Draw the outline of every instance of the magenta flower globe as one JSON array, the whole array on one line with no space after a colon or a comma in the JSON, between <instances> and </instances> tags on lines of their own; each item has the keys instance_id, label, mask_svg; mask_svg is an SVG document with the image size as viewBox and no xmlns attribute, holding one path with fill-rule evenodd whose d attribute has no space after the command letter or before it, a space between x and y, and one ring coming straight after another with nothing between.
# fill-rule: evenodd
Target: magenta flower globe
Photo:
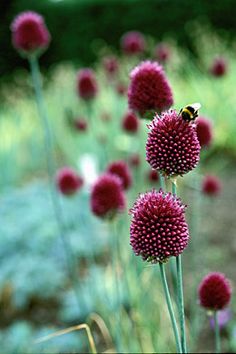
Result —
<instances>
[{"instance_id":1,"label":"magenta flower globe","mask_svg":"<svg viewBox=\"0 0 236 354\"><path fill-rule=\"evenodd\" d=\"M185 207L179 198L175 198L171 193L165 193L161 190L159 191L153 190L139 196L130 212L132 216L130 231L130 243L135 255L140 255L143 259L154 263L161 262L165 262L171 257L180 255L188 245L189 235L188 226L185 219Z\"/></svg>"},{"instance_id":2,"label":"magenta flower globe","mask_svg":"<svg viewBox=\"0 0 236 354\"><path fill-rule=\"evenodd\" d=\"M201 282L199 286L198 293L200 304L204 308L215 311L224 309L229 303L231 298L232 289L229 281L223 273L216 272L212 272L205 276Z\"/></svg>"},{"instance_id":3,"label":"magenta flower globe","mask_svg":"<svg viewBox=\"0 0 236 354\"><path fill-rule=\"evenodd\" d=\"M130 134L136 134L139 128L139 120L135 113L133 112L127 112L124 116L122 122L122 127L124 131Z\"/></svg>"},{"instance_id":4,"label":"magenta flower globe","mask_svg":"<svg viewBox=\"0 0 236 354\"><path fill-rule=\"evenodd\" d=\"M97 94L98 89L97 84L97 82L95 74L93 70L88 68L84 68L79 71L77 75L77 90L78 94L82 99L86 100L90 100L94 98Z\"/></svg>"},{"instance_id":5,"label":"magenta flower globe","mask_svg":"<svg viewBox=\"0 0 236 354\"><path fill-rule=\"evenodd\" d=\"M45 50L48 46L50 42L51 37L45 24L43 17L39 14L35 12L31 11L23 12L16 16L11 25L12 37L12 41L13 45L22 55L27 56L34 54L39 54Z\"/></svg>"},{"instance_id":6,"label":"magenta flower globe","mask_svg":"<svg viewBox=\"0 0 236 354\"><path fill-rule=\"evenodd\" d=\"M139 113L140 116L144 118L153 118L153 112L157 112L159 113L169 108L173 103L173 98L172 91L167 79L164 71L161 65L156 62L148 61L144 61L132 70L130 74L130 84L128 90L128 100L129 108Z\"/></svg>"},{"instance_id":7,"label":"magenta flower globe","mask_svg":"<svg viewBox=\"0 0 236 354\"><path fill-rule=\"evenodd\" d=\"M57 172L56 179L56 183L59 191L63 194L69 196L74 194L81 188L83 184L83 180L72 168L68 167L63 167Z\"/></svg>"},{"instance_id":8,"label":"magenta flower globe","mask_svg":"<svg viewBox=\"0 0 236 354\"><path fill-rule=\"evenodd\" d=\"M222 57L218 57L214 59L210 68L210 74L216 77L221 77L223 76L227 73L228 69L228 65L226 60Z\"/></svg>"},{"instance_id":9,"label":"magenta flower globe","mask_svg":"<svg viewBox=\"0 0 236 354\"><path fill-rule=\"evenodd\" d=\"M181 176L187 173L196 167L199 161L200 155L200 145L197 137L196 126L185 121L179 116L175 110L170 110L163 113L159 116L157 114L149 126L148 138L146 144L146 159L152 168L159 171L163 175L169 177Z\"/></svg>"},{"instance_id":10,"label":"magenta flower globe","mask_svg":"<svg viewBox=\"0 0 236 354\"><path fill-rule=\"evenodd\" d=\"M91 210L97 217L111 219L115 217L118 213L124 211L126 205L126 201L120 178L113 174L106 173L101 176L97 180L94 185L91 192L90 203Z\"/></svg>"},{"instance_id":11,"label":"magenta flower globe","mask_svg":"<svg viewBox=\"0 0 236 354\"><path fill-rule=\"evenodd\" d=\"M168 62L171 56L171 51L169 45L165 43L160 43L156 46L155 51L155 56L158 61L164 64L164 63Z\"/></svg>"},{"instance_id":12,"label":"magenta flower globe","mask_svg":"<svg viewBox=\"0 0 236 354\"><path fill-rule=\"evenodd\" d=\"M109 78L110 77L114 76L118 73L119 67L118 59L114 56L108 56L103 59L103 66L105 71Z\"/></svg>"},{"instance_id":13,"label":"magenta flower globe","mask_svg":"<svg viewBox=\"0 0 236 354\"><path fill-rule=\"evenodd\" d=\"M203 194L204 194L211 197L215 197L219 195L222 189L222 185L221 181L217 176L211 175L207 175L203 178L202 185L202 190Z\"/></svg>"},{"instance_id":14,"label":"magenta flower globe","mask_svg":"<svg viewBox=\"0 0 236 354\"><path fill-rule=\"evenodd\" d=\"M208 119L204 117L201 116L197 118L196 123L196 127L198 139L201 146L202 147L208 147L211 145L213 137L213 133L212 122Z\"/></svg>"},{"instance_id":15,"label":"magenta flower globe","mask_svg":"<svg viewBox=\"0 0 236 354\"><path fill-rule=\"evenodd\" d=\"M115 175L119 178L120 178L122 185L123 188L126 189L130 188L132 184L132 178L130 170L128 165L125 161L121 160L117 160L119 161L115 161L109 164L107 168L107 172Z\"/></svg>"},{"instance_id":16,"label":"magenta flower globe","mask_svg":"<svg viewBox=\"0 0 236 354\"><path fill-rule=\"evenodd\" d=\"M142 53L145 49L146 44L145 41L143 34L137 31L131 31L124 34L121 39L121 47L123 51L126 55L136 55Z\"/></svg>"}]
</instances>

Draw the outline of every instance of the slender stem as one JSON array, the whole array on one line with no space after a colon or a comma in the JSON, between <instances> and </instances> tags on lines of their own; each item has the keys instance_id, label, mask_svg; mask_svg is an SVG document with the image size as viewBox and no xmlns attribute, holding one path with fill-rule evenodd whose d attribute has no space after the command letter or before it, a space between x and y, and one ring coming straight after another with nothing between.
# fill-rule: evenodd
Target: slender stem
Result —
<instances>
[{"instance_id":1,"label":"slender stem","mask_svg":"<svg viewBox=\"0 0 236 354\"><path fill-rule=\"evenodd\" d=\"M181 346L178 329L177 325L173 308L170 295L168 286L166 278L165 270L164 265L163 263L159 263L160 268L161 278L165 295L167 305L171 321L174 334L176 343L177 351L178 353L182 353Z\"/></svg>"},{"instance_id":2,"label":"slender stem","mask_svg":"<svg viewBox=\"0 0 236 354\"><path fill-rule=\"evenodd\" d=\"M160 186L163 191L165 191L165 178L161 173L160 175Z\"/></svg>"},{"instance_id":3,"label":"slender stem","mask_svg":"<svg viewBox=\"0 0 236 354\"><path fill-rule=\"evenodd\" d=\"M66 226L64 221L62 208L56 191L54 186L54 182L55 166L53 154L53 143L50 129L49 122L42 92L42 86L41 82L40 71L37 58L36 56L30 56L29 60L31 71L33 84L35 92L35 96L39 115L44 134L44 143L49 183L50 192L56 221L58 228L59 234L62 242L65 255L65 260L68 272L73 284L76 293L76 279L74 263L74 256L66 237ZM78 302L77 295L76 297Z\"/></svg>"},{"instance_id":4,"label":"slender stem","mask_svg":"<svg viewBox=\"0 0 236 354\"><path fill-rule=\"evenodd\" d=\"M113 279L113 297L115 304L117 308L114 308L115 314L115 339L117 348L117 352L121 352L121 311L120 304L121 306L120 289L119 285L118 264L118 256L119 248L116 227L117 220L113 220L111 223L111 231L112 231L110 236L111 244L110 242L111 248L112 265Z\"/></svg>"},{"instance_id":5,"label":"slender stem","mask_svg":"<svg viewBox=\"0 0 236 354\"><path fill-rule=\"evenodd\" d=\"M214 323L215 339L215 347L216 353L220 353L221 352L221 348L220 333L219 323L218 320L217 311L214 311L213 318L214 316Z\"/></svg>"},{"instance_id":6,"label":"slender stem","mask_svg":"<svg viewBox=\"0 0 236 354\"><path fill-rule=\"evenodd\" d=\"M181 255L180 255L176 257L176 261L177 281L177 288L178 304L179 318L180 322L181 342L182 351L183 353L187 353L186 341L185 322L184 302L183 285L182 266L182 262ZM172 193L175 197L177 193L176 182L176 181L172 181Z\"/></svg>"}]
</instances>

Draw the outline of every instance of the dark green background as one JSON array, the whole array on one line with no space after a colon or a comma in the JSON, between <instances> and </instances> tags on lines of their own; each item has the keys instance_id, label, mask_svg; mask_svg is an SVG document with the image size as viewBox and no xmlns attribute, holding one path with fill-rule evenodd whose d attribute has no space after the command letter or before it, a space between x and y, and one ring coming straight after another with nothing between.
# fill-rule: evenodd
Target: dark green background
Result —
<instances>
[{"instance_id":1,"label":"dark green background","mask_svg":"<svg viewBox=\"0 0 236 354\"><path fill-rule=\"evenodd\" d=\"M209 23L211 28L219 32L229 43L236 36L236 1L228 0L122 0L66 0L62 1L34 0L1 0L0 5L1 20L0 25L0 41L1 45L0 70L0 75L12 73L17 66L26 65L25 61L19 57L11 45L11 37L9 26L15 15L24 10L34 10L44 15L48 27L52 35L52 42L49 49L41 59L41 63L44 67L48 67L52 64L64 60L73 60L76 64L89 65L95 60L99 49L105 43L119 51L119 43L121 35L126 31L136 29L146 34L154 36L157 41L167 36L175 38L180 45L194 51L190 21L197 21L201 24Z\"/></svg>"}]
</instances>

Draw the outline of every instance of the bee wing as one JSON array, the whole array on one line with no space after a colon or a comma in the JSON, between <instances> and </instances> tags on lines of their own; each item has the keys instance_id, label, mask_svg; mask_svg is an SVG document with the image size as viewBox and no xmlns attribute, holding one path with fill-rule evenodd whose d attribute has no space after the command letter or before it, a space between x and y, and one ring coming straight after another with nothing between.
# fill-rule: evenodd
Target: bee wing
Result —
<instances>
[{"instance_id":1,"label":"bee wing","mask_svg":"<svg viewBox=\"0 0 236 354\"><path fill-rule=\"evenodd\" d=\"M193 110L197 111L201 108L201 104L199 103L194 103L190 105L195 109Z\"/></svg>"}]
</instances>

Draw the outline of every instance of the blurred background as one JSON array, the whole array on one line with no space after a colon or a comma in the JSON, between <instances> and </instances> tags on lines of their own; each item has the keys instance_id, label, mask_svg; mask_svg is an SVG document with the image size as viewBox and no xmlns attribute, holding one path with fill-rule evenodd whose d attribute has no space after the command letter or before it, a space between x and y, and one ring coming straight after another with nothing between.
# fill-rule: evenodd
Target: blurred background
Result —
<instances>
[{"instance_id":1,"label":"blurred background","mask_svg":"<svg viewBox=\"0 0 236 354\"><path fill-rule=\"evenodd\" d=\"M214 347L212 325L208 316L198 305L197 286L202 277L210 271L222 271L235 284L236 229L235 210L236 184L236 98L235 93L236 71L236 10L234 1L143 0L14 0L2 0L0 4L0 41L1 45L0 68L0 168L0 218L1 222L0 253L0 346L3 353L89 352L87 336L81 331L53 338L38 345L35 340L60 329L85 322L91 327L98 350L102 352L114 351L117 330L114 315L118 307L122 317L121 340L123 352L174 352L174 341L170 340L169 320L156 267L147 265L133 255L129 242L129 229L130 219L128 212L140 192L159 187L159 177L150 175L150 168L145 159L145 146L147 134L146 120L140 120L138 129L124 127L123 119L128 111L127 92L130 70L144 59L157 60L162 64L173 92L175 110L179 110L188 103L201 102L200 116L206 119L211 131L211 139L202 147L200 163L195 170L178 181L178 193L188 206L187 214L192 240L184 255L184 281L189 349L193 352L212 352ZM73 251L77 292L76 297L64 263L64 247L58 235L49 189L44 146L44 135L38 115L28 61L12 47L10 25L16 15L27 9L42 14L52 38L48 48L39 59L46 107L51 129L56 170L71 165L84 180L84 185L77 194L69 198L56 190L63 213L67 241ZM127 194L127 210L117 221L117 231L120 254L117 265L120 278L120 298L117 298L113 284L112 257L110 246L112 230L106 222L100 220L91 213L89 205L91 186L110 162L123 159L128 165L132 176L132 185ZM76 77L78 70L85 67L94 68L98 87L98 93L90 106L79 96L76 90ZM229 308L222 315L222 328L223 350L234 353L236 349L236 303L234 295ZM139 31L145 38L145 49L134 55L127 55L121 47L122 36L129 31ZM204 180L209 175L216 179L212 187L204 189ZM114 58L118 68L112 70L106 63L110 57Z\"/></svg>"}]
</instances>

